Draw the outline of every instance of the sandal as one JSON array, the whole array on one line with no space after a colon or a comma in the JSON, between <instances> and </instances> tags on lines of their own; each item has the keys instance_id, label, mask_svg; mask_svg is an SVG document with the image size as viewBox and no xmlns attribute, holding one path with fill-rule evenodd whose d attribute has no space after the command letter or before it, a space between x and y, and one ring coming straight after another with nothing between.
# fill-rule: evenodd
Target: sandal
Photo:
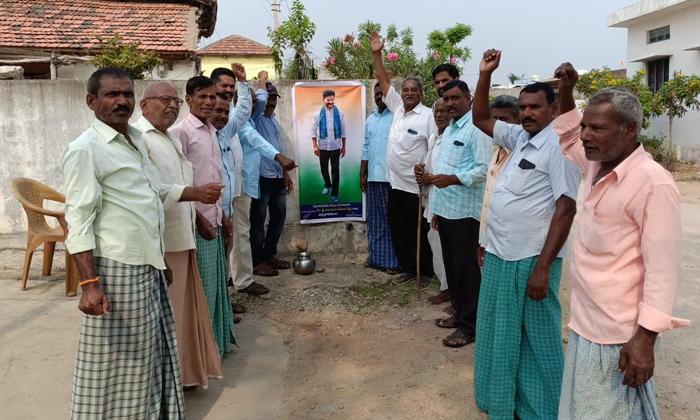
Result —
<instances>
[{"instance_id":1,"label":"sandal","mask_svg":"<svg viewBox=\"0 0 700 420\"><path fill-rule=\"evenodd\" d=\"M240 293L246 293L252 296L256 296L264 294L269 292L269 289L265 286L261 284L254 281L247 287L238 291Z\"/></svg>"},{"instance_id":2,"label":"sandal","mask_svg":"<svg viewBox=\"0 0 700 420\"><path fill-rule=\"evenodd\" d=\"M449 329L456 328L456 318L454 317L451 317L447 318L443 318L435 319L434 324L435 322L435 325L441 328L445 328Z\"/></svg>"},{"instance_id":3,"label":"sandal","mask_svg":"<svg viewBox=\"0 0 700 420\"><path fill-rule=\"evenodd\" d=\"M235 315L234 316L233 318L234 324L240 323L242 319L239 317Z\"/></svg>"},{"instance_id":4,"label":"sandal","mask_svg":"<svg viewBox=\"0 0 700 420\"><path fill-rule=\"evenodd\" d=\"M364 261L362 265L365 268L375 268L375 267L366 261Z\"/></svg>"},{"instance_id":5,"label":"sandal","mask_svg":"<svg viewBox=\"0 0 700 420\"><path fill-rule=\"evenodd\" d=\"M392 283L396 285L400 285L405 284L409 282L414 279L415 279L415 276L409 273L402 273L396 278L392 279Z\"/></svg>"},{"instance_id":6,"label":"sandal","mask_svg":"<svg viewBox=\"0 0 700 420\"><path fill-rule=\"evenodd\" d=\"M449 347L458 348L463 347L474 342L475 342L475 337L466 335L458 330L454 332L446 338L442 340L443 344Z\"/></svg>"},{"instance_id":7,"label":"sandal","mask_svg":"<svg viewBox=\"0 0 700 420\"><path fill-rule=\"evenodd\" d=\"M381 271L383 271L387 274L391 275L395 275L400 274L400 272L399 270L391 269L385 269Z\"/></svg>"},{"instance_id":8,"label":"sandal","mask_svg":"<svg viewBox=\"0 0 700 420\"><path fill-rule=\"evenodd\" d=\"M241 314L247 312L247 308L245 306L233 303L231 303L233 313L236 314Z\"/></svg>"},{"instance_id":9,"label":"sandal","mask_svg":"<svg viewBox=\"0 0 700 420\"><path fill-rule=\"evenodd\" d=\"M291 268L291 264L289 262L281 260L278 259L273 257L271 260L267 261L267 264L274 269L280 270L289 269Z\"/></svg>"},{"instance_id":10,"label":"sandal","mask_svg":"<svg viewBox=\"0 0 700 420\"><path fill-rule=\"evenodd\" d=\"M266 263L263 263L254 268L253 273L255 275L268 277L275 276L279 274L278 270L277 270Z\"/></svg>"},{"instance_id":11,"label":"sandal","mask_svg":"<svg viewBox=\"0 0 700 420\"><path fill-rule=\"evenodd\" d=\"M425 276L421 276L419 282L419 286L418 286L420 290L425 290L429 288L434 278L432 277Z\"/></svg>"}]
</instances>

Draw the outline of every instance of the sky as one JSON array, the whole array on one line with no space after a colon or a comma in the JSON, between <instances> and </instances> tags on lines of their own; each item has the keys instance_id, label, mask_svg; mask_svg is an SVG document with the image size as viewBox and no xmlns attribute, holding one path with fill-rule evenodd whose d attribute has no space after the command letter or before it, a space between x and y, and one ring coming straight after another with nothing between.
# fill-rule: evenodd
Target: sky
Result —
<instances>
[{"instance_id":1,"label":"sky","mask_svg":"<svg viewBox=\"0 0 700 420\"><path fill-rule=\"evenodd\" d=\"M473 89L478 78L478 68L481 55L490 47L503 50L500 68L493 74L492 83L508 84L508 73L532 75L549 78L561 62L569 61L579 70L588 70L605 66L615 69L620 68L622 59L627 63L626 50L627 29L621 28L609 28L605 25L609 13L632 4L635 0L590 0L575 2L532 0L526 2L515 0L454 0L435 3L430 0L354 0L350 1L328 0L303 0L308 18L317 25L315 36L310 44L309 52L319 66L326 57L326 47L330 39L355 32L358 25L368 19L381 24L383 29L393 22L399 30L410 26L414 32L414 51L421 57L426 55L427 34L435 29L444 29L460 23L472 26L474 32L459 45L472 49L472 59L465 63L460 63L463 68L463 78ZM219 0L216 30L212 37L201 40L200 47L230 35L237 34L268 45L267 29L273 22L269 0ZM292 0L281 0L280 23L287 18Z\"/></svg>"}]
</instances>

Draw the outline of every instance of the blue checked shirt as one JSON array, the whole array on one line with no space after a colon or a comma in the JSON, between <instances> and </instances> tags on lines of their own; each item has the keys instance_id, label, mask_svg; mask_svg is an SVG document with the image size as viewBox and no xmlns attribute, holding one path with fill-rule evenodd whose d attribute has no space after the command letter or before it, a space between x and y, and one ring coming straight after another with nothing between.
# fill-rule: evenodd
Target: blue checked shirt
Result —
<instances>
[{"instance_id":1,"label":"blue checked shirt","mask_svg":"<svg viewBox=\"0 0 700 420\"><path fill-rule=\"evenodd\" d=\"M456 122L452 121L443 134L436 167L433 174L456 175L461 185L451 185L445 188L433 187L431 203L431 209L432 213L447 219L454 220L470 218L480 220L488 168L492 152L492 140L473 125L472 118L471 110Z\"/></svg>"},{"instance_id":2,"label":"blue checked shirt","mask_svg":"<svg viewBox=\"0 0 700 420\"><path fill-rule=\"evenodd\" d=\"M274 114L268 115L262 111L254 120L255 126L260 135L277 150L283 151L280 126ZM278 162L263 156L260 163L260 176L262 177L275 179L284 177L283 170L281 166ZM256 110L261 107L264 112L266 103L264 104L257 103Z\"/></svg>"},{"instance_id":3,"label":"blue checked shirt","mask_svg":"<svg viewBox=\"0 0 700 420\"><path fill-rule=\"evenodd\" d=\"M222 159L222 182L225 186L222 192L223 201L222 205L224 213L227 217L231 217L233 210L233 204L235 181L235 172L233 152L231 148L231 138L237 134L249 119L252 107L252 103L249 90L247 83L239 83L239 97L237 106L231 112L229 123L222 129L217 132L218 141Z\"/></svg>"},{"instance_id":4,"label":"blue checked shirt","mask_svg":"<svg viewBox=\"0 0 700 420\"><path fill-rule=\"evenodd\" d=\"M391 111L387 107L381 115L377 107L366 121L364 141L361 160L368 160L368 182L389 182L386 178L387 166L387 151L388 139L394 117Z\"/></svg>"},{"instance_id":5,"label":"blue checked shirt","mask_svg":"<svg viewBox=\"0 0 700 420\"><path fill-rule=\"evenodd\" d=\"M581 170L576 164L565 158L559 143L559 138L551 124L533 138L520 126L497 121L494 127L494 141L498 145L513 151L495 186L490 199L486 227L482 240L487 252L491 253L506 261L516 261L539 255L544 245L556 207L555 201L564 195L576 201L581 178ZM559 252L558 257L563 259L567 254L566 243Z\"/></svg>"}]
</instances>

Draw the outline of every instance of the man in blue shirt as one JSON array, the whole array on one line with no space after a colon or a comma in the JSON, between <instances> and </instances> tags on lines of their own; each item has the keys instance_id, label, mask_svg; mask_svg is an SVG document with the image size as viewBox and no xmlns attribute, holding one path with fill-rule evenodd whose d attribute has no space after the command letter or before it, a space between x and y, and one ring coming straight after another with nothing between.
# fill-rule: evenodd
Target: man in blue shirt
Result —
<instances>
[{"instance_id":1,"label":"man in blue shirt","mask_svg":"<svg viewBox=\"0 0 700 420\"><path fill-rule=\"evenodd\" d=\"M436 168L430 180L434 186L431 204L433 229L439 230L445 268L452 306L456 311L453 317L435 320L438 326L446 328L457 328L455 332L442 341L446 346L462 347L475 341L477 309L481 275L478 259L480 217L488 165L491 157L492 141L474 126L472 120L470 91L466 83L456 79L446 84L443 89L444 104L452 120L443 135Z\"/></svg>"},{"instance_id":2,"label":"man in blue shirt","mask_svg":"<svg viewBox=\"0 0 700 420\"><path fill-rule=\"evenodd\" d=\"M322 92L324 106L314 114L311 134L313 143L314 154L319 157L321 171L324 181L324 189L322 194L326 195L331 191L331 203L337 204L338 200L340 172L340 159L345 156L346 140L345 120L344 113L335 106L335 92L329 89ZM328 172L329 161L331 166L332 179Z\"/></svg>"},{"instance_id":3,"label":"man in blue shirt","mask_svg":"<svg viewBox=\"0 0 700 420\"><path fill-rule=\"evenodd\" d=\"M382 100L382 92L381 87L378 82L374 88L374 99L377 107L367 119L361 160L360 179L360 187L367 196L368 206L367 230L369 249L369 255L363 266L379 269L390 274L399 274L400 265L394 250L389 226L388 211L388 198L391 186L386 178L387 160L387 143L393 120L393 115Z\"/></svg>"},{"instance_id":4,"label":"man in blue shirt","mask_svg":"<svg viewBox=\"0 0 700 420\"><path fill-rule=\"evenodd\" d=\"M251 243L254 271L254 275L269 276L276 275L278 269L290 269L291 263L274 258L277 251L277 244L283 230L286 219L286 196L293 191L293 183L286 170L277 162L262 156L260 170L260 198L252 200L250 221L251 225ZM266 89L269 96L264 108L264 112L260 113L254 121L257 130L263 138L278 150L282 150L281 128L274 114L279 94L275 86L267 81ZM265 233L265 222L268 209L270 213L268 228Z\"/></svg>"}]
</instances>

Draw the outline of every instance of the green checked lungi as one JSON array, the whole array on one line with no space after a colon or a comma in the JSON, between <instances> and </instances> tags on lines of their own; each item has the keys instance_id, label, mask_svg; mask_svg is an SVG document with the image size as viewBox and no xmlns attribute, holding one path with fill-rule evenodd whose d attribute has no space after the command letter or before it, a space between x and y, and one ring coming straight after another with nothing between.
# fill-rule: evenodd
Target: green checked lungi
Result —
<instances>
[{"instance_id":1,"label":"green checked lungi","mask_svg":"<svg viewBox=\"0 0 700 420\"><path fill-rule=\"evenodd\" d=\"M74 375L71 411L71 419L90 420L115 419L133 420L185 419L185 406L182 388L179 357L174 318L164 276L161 271L149 265L134 266L95 256L95 270L100 279L99 286L107 297L110 306L108 316L84 315L80 336Z\"/></svg>"},{"instance_id":2,"label":"green checked lungi","mask_svg":"<svg viewBox=\"0 0 700 420\"><path fill-rule=\"evenodd\" d=\"M527 285L538 258L532 257L517 261L505 261L487 252L484 266L478 307L475 358L475 391L478 408L489 413L490 420L512 420L515 413L522 420L557 420L564 364L561 324L562 313L558 297L562 268L562 258L557 258L550 268L550 280L547 298L536 303L527 296Z\"/></svg>"},{"instance_id":3,"label":"green checked lungi","mask_svg":"<svg viewBox=\"0 0 700 420\"><path fill-rule=\"evenodd\" d=\"M226 245L222 236L221 227L215 229L218 236L209 242L196 233L197 255L197 262L208 306L214 334L220 357L229 352L231 343L236 344L234 332L233 314L227 284Z\"/></svg>"}]
</instances>

